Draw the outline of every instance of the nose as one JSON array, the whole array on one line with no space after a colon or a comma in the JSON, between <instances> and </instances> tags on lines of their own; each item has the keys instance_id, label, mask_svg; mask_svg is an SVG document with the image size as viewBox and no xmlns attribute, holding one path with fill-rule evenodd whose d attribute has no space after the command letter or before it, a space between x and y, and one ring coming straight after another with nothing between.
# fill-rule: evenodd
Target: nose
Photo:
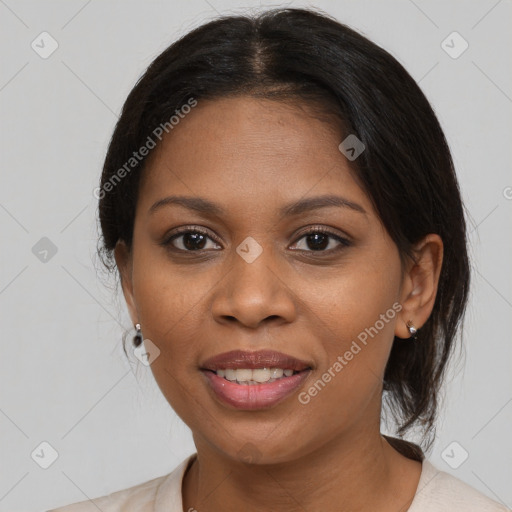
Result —
<instances>
[{"instance_id":1,"label":"nose","mask_svg":"<svg viewBox=\"0 0 512 512\"><path fill-rule=\"evenodd\" d=\"M230 270L219 286L212 302L212 313L215 320L221 324L238 323L248 328L255 329L265 323L278 325L292 322L296 315L296 306L291 284L286 282L286 278L278 270L271 260L270 251L264 251L255 261L248 263L236 253Z\"/></svg>"}]
</instances>

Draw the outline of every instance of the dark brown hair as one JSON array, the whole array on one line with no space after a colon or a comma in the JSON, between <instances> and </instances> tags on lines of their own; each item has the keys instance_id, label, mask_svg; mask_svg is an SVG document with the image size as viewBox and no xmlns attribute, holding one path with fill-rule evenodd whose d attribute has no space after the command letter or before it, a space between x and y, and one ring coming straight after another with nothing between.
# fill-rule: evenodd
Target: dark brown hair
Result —
<instances>
[{"instance_id":1,"label":"dark brown hair","mask_svg":"<svg viewBox=\"0 0 512 512\"><path fill-rule=\"evenodd\" d=\"M433 436L440 385L466 306L470 277L463 206L450 152L441 127L425 95L400 63L387 52L352 29L325 14L305 9L273 9L253 16L225 16L207 23L193 30L171 45L154 60L128 96L108 148L101 179L99 212L102 234L100 254L107 267L114 270L113 250L118 240L124 240L131 249L139 182L146 158L134 163L112 187L113 178L162 123L167 122L174 113L193 98L198 101L243 94L276 99L319 102L338 118L347 135L355 134L367 148L350 166L366 191L402 258L412 257L412 245L429 233L438 233L444 242L444 257L436 300L431 316L419 331L416 343L395 338L384 379L384 400L398 426L400 436L414 425L421 426L425 438Z\"/></svg>"}]
</instances>

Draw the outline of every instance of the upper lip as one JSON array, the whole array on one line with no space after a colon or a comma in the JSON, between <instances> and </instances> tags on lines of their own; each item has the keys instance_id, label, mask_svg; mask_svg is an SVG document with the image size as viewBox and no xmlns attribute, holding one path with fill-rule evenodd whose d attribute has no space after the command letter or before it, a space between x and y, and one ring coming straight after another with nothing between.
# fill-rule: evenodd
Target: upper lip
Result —
<instances>
[{"instance_id":1,"label":"upper lip","mask_svg":"<svg viewBox=\"0 0 512 512\"><path fill-rule=\"evenodd\" d=\"M305 361L300 360L290 355L275 351L269 350L263 350L251 352L239 350L235 350L219 354L208 359L202 363L201 369L215 371L219 369L242 369L271 368L291 369L295 371L300 371L311 368L311 364Z\"/></svg>"}]
</instances>

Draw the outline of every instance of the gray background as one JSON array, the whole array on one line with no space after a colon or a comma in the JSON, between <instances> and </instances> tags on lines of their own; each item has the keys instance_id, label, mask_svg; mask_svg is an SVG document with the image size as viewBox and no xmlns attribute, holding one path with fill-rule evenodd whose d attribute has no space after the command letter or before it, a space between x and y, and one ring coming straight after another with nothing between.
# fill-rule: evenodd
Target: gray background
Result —
<instances>
[{"instance_id":1,"label":"gray background","mask_svg":"<svg viewBox=\"0 0 512 512\"><path fill-rule=\"evenodd\" d=\"M189 429L177 418L160 393L149 370L133 356L127 361L121 349L122 330L132 327L123 301L118 298L95 258L97 201L93 196L108 141L125 97L151 60L179 36L219 13L240 12L261 3L214 0L168 1L28 1L0 0L2 65L0 73L1 143L0 221L2 238L0 256L1 371L0 396L0 511L37 511L95 497L168 473L194 449ZM421 85L439 117L451 146L469 216L471 249L474 278L466 328L466 352L452 368L436 441L430 457L435 465L512 507L510 427L512 416L511 356L511 240L512 178L510 164L512 75L510 71L512 2L508 1L367 0L306 3L290 2L285 5L318 7L358 30L392 53ZM48 31L60 46L45 60L30 47L42 31ZM449 56L440 44L455 30L470 44L459 58ZM46 440L59 454L48 470L38 465L50 452L38 445ZM56 254L40 252L49 246L45 236L58 248ZM462 43L452 38L447 43L458 53ZM461 460L465 449L470 456L456 469Z\"/></svg>"}]
</instances>

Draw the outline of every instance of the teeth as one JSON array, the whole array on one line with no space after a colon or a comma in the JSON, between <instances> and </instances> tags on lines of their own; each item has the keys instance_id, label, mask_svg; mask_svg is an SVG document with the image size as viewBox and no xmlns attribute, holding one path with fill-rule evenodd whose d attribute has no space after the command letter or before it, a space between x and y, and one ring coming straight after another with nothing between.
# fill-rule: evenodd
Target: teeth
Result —
<instances>
[{"instance_id":1,"label":"teeth","mask_svg":"<svg viewBox=\"0 0 512 512\"><path fill-rule=\"evenodd\" d=\"M271 370L266 368L262 368L264 369L253 369L252 372L252 380L260 383L267 382L271 377ZM239 380L238 377L237 380Z\"/></svg>"},{"instance_id":2,"label":"teeth","mask_svg":"<svg viewBox=\"0 0 512 512\"><path fill-rule=\"evenodd\" d=\"M247 381L252 380L252 375L253 371L250 369L236 369L235 372L236 376L236 380L239 382L243 382Z\"/></svg>"},{"instance_id":3,"label":"teeth","mask_svg":"<svg viewBox=\"0 0 512 512\"><path fill-rule=\"evenodd\" d=\"M217 375L231 381L236 381L243 385L256 385L260 383L271 383L278 379L291 376L295 373L293 369L270 368L259 368L257 369L220 369L216 371Z\"/></svg>"},{"instance_id":4,"label":"teeth","mask_svg":"<svg viewBox=\"0 0 512 512\"><path fill-rule=\"evenodd\" d=\"M273 368L269 371L271 371L271 378L273 379L277 379L282 377L284 373L284 370L279 368Z\"/></svg>"},{"instance_id":5,"label":"teeth","mask_svg":"<svg viewBox=\"0 0 512 512\"><path fill-rule=\"evenodd\" d=\"M224 377L228 380L232 381L236 380L236 370L230 369L226 369L225 371L225 375Z\"/></svg>"}]
</instances>

